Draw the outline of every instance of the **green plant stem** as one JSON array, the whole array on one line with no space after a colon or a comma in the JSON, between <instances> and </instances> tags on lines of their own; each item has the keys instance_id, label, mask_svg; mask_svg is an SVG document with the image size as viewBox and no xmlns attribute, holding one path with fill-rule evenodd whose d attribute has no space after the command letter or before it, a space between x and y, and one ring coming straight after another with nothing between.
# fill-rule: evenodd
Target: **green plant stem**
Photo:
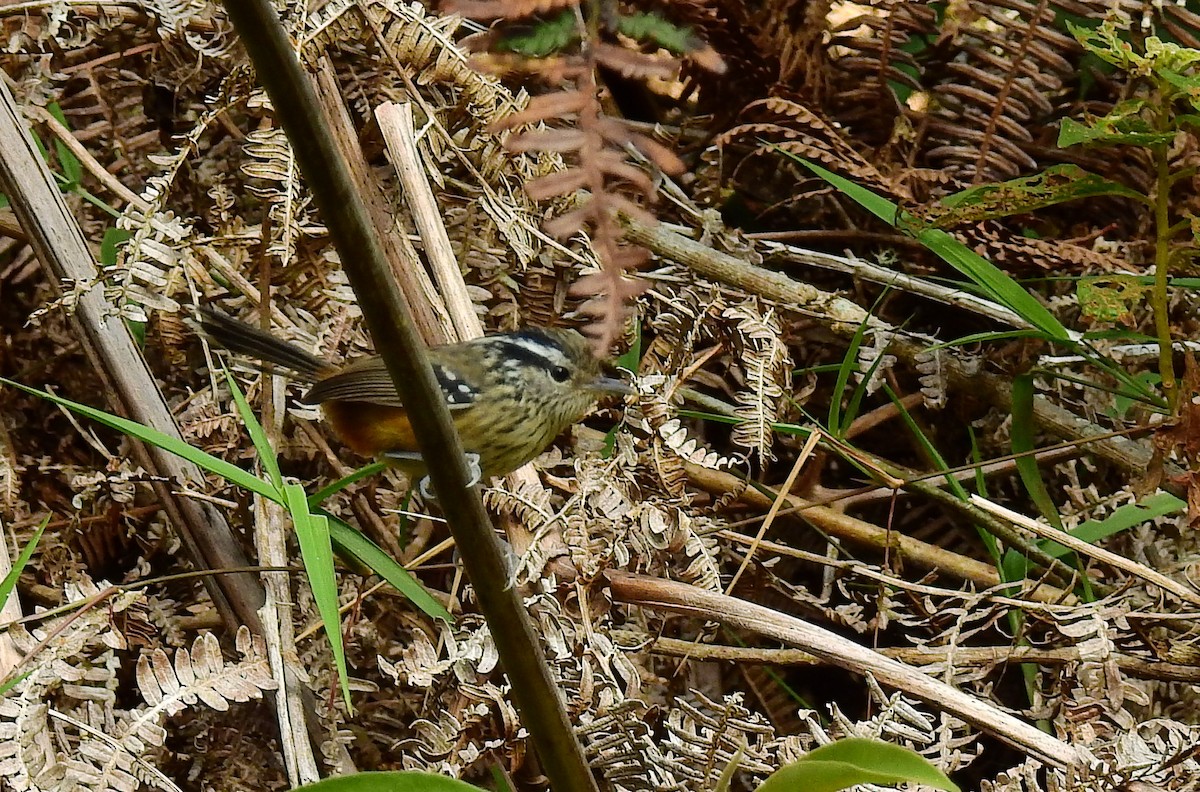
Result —
<instances>
[{"instance_id":1,"label":"green plant stem","mask_svg":"<svg viewBox=\"0 0 1200 792\"><path fill-rule=\"evenodd\" d=\"M293 44L269 0L226 0L224 5L272 101L275 113L287 134L316 205L328 227L375 344L403 400L447 521L455 538L512 689L513 698L552 788L566 792L598 790L519 593L511 583L505 551L470 479L460 441L409 310L391 273L378 235L343 153L338 147L309 77L293 50Z\"/></svg>"},{"instance_id":2,"label":"green plant stem","mask_svg":"<svg viewBox=\"0 0 1200 792\"><path fill-rule=\"evenodd\" d=\"M1155 279L1151 300L1153 308L1156 333L1159 345L1159 366L1162 388L1170 409L1173 414L1178 404L1178 391L1173 362L1173 350L1169 317L1169 299L1168 295L1170 243L1169 198L1171 181L1168 169L1168 147L1164 143L1152 147L1157 173L1155 193Z\"/></svg>"}]
</instances>

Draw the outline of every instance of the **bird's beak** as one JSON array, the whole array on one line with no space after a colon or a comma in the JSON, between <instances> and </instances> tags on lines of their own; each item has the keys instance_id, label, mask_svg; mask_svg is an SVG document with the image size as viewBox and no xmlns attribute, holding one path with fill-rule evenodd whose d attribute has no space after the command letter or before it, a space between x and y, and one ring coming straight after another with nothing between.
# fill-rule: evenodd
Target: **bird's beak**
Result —
<instances>
[{"instance_id":1,"label":"bird's beak","mask_svg":"<svg viewBox=\"0 0 1200 792\"><path fill-rule=\"evenodd\" d=\"M591 389L600 394L608 394L624 396L629 396L635 393L634 389L624 381L611 377L598 377L591 384Z\"/></svg>"}]
</instances>

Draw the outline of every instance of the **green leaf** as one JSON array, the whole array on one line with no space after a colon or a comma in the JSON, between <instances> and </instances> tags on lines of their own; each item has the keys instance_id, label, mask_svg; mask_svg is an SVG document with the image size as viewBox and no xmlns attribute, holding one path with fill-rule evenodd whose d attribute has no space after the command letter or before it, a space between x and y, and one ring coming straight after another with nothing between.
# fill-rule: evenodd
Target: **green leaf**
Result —
<instances>
[{"instance_id":1,"label":"green leaf","mask_svg":"<svg viewBox=\"0 0 1200 792\"><path fill-rule=\"evenodd\" d=\"M454 622L453 616L414 578L410 572L361 533L334 516L318 510L319 514L327 519L331 541L340 549L371 569L378 574L428 616L450 623Z\"/></svg>"},{"instance_id":2,"label":"green leaf","mask_svg":"<svg viewBox=\"0 0 1200 792\"><path fill-rule=\"evenodd\" d=\"M1032 375L1022 374L1014 378L1012 388L1012 418L1010 436L1012 452L1017 455L1014 460L1020 479L1040 513L1056 528L1062 530L1062 523L1057 508L1049 494L1044 482L1035 456L1031 453L1035 448L1034 442L1035 426L1033 416L1034 389Z\"/></svg>"},{"instance_id":3,"label":"green leaf","mask_svg":"<svg viewBox=\"0 0 1200 792\"><path fill-rule=\"evenodd\" d=\"M321 489L308 497L309 508L314 510L331 497L355 482L362 479L376 474L388 469L389 465L384 462L372 462L356 470Z\"/></svg>"},{"instance_id":4,"label":"green leaf","mask_svg":"<svg viewBox=\"0 0 1200 792\"><path fill-rule=\"evenodd\" d=\"M616 21L618 32L640 42L651 42L677 55L683 55L697 48L701 43L688 27L679 27L655 13L635 13L619 16Z\"/></svg>"},{"instance_id":5,"label":"green leaf","mask_svg":"<svg viewBox=\"0 0 1200 792\"><path fill-rule=\"evenodd\" d=\"M1081 278L1075 285L1082 315L1104 322L1119 322L1131 327L1134 323L1133 309L1140 307L1144 304L1153 287L1140 278L1121 273L1115 273L1107 275Z\"/></svg>"},{"instance_id":6,"label":"green leaf","mask_svg":"<svg viewBox=\"0 0 1200 792\"><path fill-rule=\"evenodd\" d=\"M330 535L330 521L323 515L310 513L305 492L299 484L289 483L283 485L284 500L294 525L308 581L332 651L346 705L352 712L353 708L349 687L347 666L341 631L337 586Z\"/></svg>"},{"instance_id":7,"label":"green leaf","mask_svg":"<svg viewBox=\"0 0 1200 792\"><path fill-rule=\"evenodd\" d=\"M1123 122L1107 117L1093 119L1089 126L1065 117L1060 124L1060 132L1057 144L1061 149L1076 145L1108 145L1123 144L1145 146L1168 143L1175 137L1173 132L1157 132L1142 128L1138 125Z\"/></svg>"},{"instance_id":8,"label":"green leaf","mask_svg":"<svg viewBox=\"0 0 1200 792\"><path fill-rule=\"evenodd\" d=\"M267 472L270 481L277 490L282 490L283 486L282 475L274 452L261 424L257 419L229 370L225 370L225 376L237 410L244 423L257 452L258 457L263 470Z\"/></svg>"},{"instance_id":9,"label":"green leaf","mask_svg":"<svg viewBox=\"0 0 1200 792\"><path fill-rule=\"evenodd\" d=\"M987 184L967 189L943 198L926 219L943 227L1026 213L1065 202L1099 196L1115 196L1131 198L1142 203L1149 202L1146 196L1125 186L1070 164L1052 166L1041 173L1002 182Z\"/></svg>"},{"instance_id":10,"label":"green leaf","mask_svg":"<svg viewBox=\"0 0 1200 792\"><path fill-rule=\"evenodd\" d=\"M793 155L789 155L881 219L902 230L906 230L929 249L981 287L991 298L1012 310L1052 339L1062 341L1071 341L1071 335L1051 313L1035 298L1003 272L971 250L965 245L941 229L921 227L913 216L901 216L896 204L864 188L813 163Z\"/></svg>"},{"instance_id":11,"label":"green leaf","mask_svg":"<svg viewBox=\"0 0 1200 792\"><path fill-rule=\"evenodd\" d=\"M493 47L494 51L509 52L531 58L541 58L564 51L579 40L579 33L573 12L567 10L553 18L539 19L513 30L506 31Z\"/></svg>"},{"instance_id":12,"label":"green leaf","mask_svg":"<svg viewBox=\"0 0 1200 792\"><path fill-rule=\"evenodd\" d=\"M40 391L1 377L0 382L32 395L62 406L99 423L177 455L234 484L278 503L282 503L281 495L271 484L228 462L191 446L179 439L138 423L44 391Z\"/></svg>"},{"instance_id":13,"label":"green leaf","mask_svg":"<svg viewBox=\"0 0 1200 792\"><path fill-rule=\"evenodd\" d=\"M383 771L379 772L367 772L333 777L296 788L298 790L310 790L314 792L481 792L479 788L458 780L429 773L410 771Z\"/></svg>"},{"instance_id":14,"label":"green leaf","mask_svg":"<svg viewBox=\"0 0 1200 792\"><path fill-rule=\"evenodd\" d=\"M0 583L0 609L3 608L16 585L20 575L31 558L50 519L49 512L38 525L26 546L24 547L8 573Z\"/></svg>"},{"instance_id":15,"label":"green leaf","mask_svg":"<svg viewBox=\"0 0 1200 792\"><path fill-rule=\"evenodd\" d=\"M857 784L885 784L918 783L949 792L959 792L959 788L934 766L913 751L896 745L859 738L847 738L813 750L799 760L775 772L758 787L758 792L835 792Z\"/></svg>"},{"instance_id":16,"label":"green leaf","mask_svg":"<svg viewBox=\"0 0 1200 792\"><path fill-rule=\"evenodd\" d=\"M62 169L62 173L66 181L65 188L70 189L80 184L83 176L84 170L80 161L63 141L55 136L54 141L56 156ZM58 103L50 103L46 109L60 123L69 130L70 126Z\"/></svg>"},{"instance_id":17,"label":"green leaf","mask_svg":"<svg viewBox=\"0 0 1200 792\"><path fill-rule=\"evenodd\" d=\"M1087 520L1068 533L1074 537L1093 544L1115 534L1159 517L1184 511L1187 505L1185 501L1167 493L1156 493L1137 503L1129 504L1119 507L1103 520ZM1044 541L1039 543L1047 553L1057 558L1064 557L1073 551L1053 541Z\"/></svg>"},{"instance_id":18,"label":"green leaf","mask_svg":"<svg viewBox=\"0 0 1200 792\"><path fill-rule=\"evenodd\" d=\"M132 232L114 227L110 227L105 230L100 249L100 265L103 270L117 265L119 249L121 245L132 237Z\"/></svg>"}]
</instances>

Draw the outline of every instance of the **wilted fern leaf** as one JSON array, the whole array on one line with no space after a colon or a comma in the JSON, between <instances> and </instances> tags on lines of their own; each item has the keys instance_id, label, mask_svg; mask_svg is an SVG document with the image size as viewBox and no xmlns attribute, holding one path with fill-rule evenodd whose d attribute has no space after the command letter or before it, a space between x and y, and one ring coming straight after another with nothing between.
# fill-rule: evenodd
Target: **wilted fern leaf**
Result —
<instances>
[{"instance_id":1,"label":"wilted fern leaf","mask_svg":"<svg viewBox=\"0 0 1200 792\"><path fill-rule=\"evenodd\" d=\"M178 649L173 666L164 650L156 649L139 657L136 674L138 685L149 707L131 726L149 722L149 716L164 718L177 713L199 701L218 711L228 710L230 701L242 702L260 698L262 691L276 688L260 639L251 639L248 629L244 627L238 633L237 646L244 660L229 665L223 659L219 642L210 632L197 637L190 654L186 648Z\"/></svg>"},{"instance_id":2,"label":"wilted fern leaf","mask_svg":"<svg viewBox=\"0 0 1200 792\"><path fill-rule=\"evenodd\" d=\"M739 461L732 457L722 455L710 449L690 434L678 418L672 418L659 426L658 433L664 445L682 459L697 465L713 470L728 469L737 465Z\"/></svg>"},{"instance_id":3,"label":"wilted fern leaf","mask_svg":"<svg viewBox=\"0 0 1200 792\"><path fill-rule=\"evenodd\" d=\"M762 314L751 301L726 309L722 317L736 320L736 342L741 365L745 373L746 387L737 394L738 406L735 413L742 421L734 428L732 439L737 444L758 452L764 461L774 458L771 448L773 436L772 425L777 421L784 394L790 391L791 370L787 348L781 337L782 329L772 309Z\"/></svg>"}]
</instances>

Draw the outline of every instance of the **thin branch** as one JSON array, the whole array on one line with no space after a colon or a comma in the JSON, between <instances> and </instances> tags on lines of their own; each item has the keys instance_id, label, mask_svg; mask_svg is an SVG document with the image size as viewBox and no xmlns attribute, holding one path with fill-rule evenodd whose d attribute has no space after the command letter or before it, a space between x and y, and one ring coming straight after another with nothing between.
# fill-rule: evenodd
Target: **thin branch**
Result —
<instances>
[{"instance_id":1,"label":"thin branch","mask_svg":"<svg viewBox=\"0 0 1200 792\"><path fill-rule=\"evenodd\" d=\"M1042 665L1063 665L1073 663L1096 662L1097 658L1084 656L1077 646L1043 649L1026 646L923 646L919 647L890 647L874 649L881 655L915 666L950 664L955 668L996 666L1027 662ZM780 649L710 644L651 635L631 630L614 630L611 634L616 641L665 656L687 658L703 661L718 661L785 666L830 665L822 658L801 649ZM1120 652L1109 654L1119 669L1137 678L1200 684L1200 668L1190 665L1162 662Z\"/></svg>"}]
</instances>

